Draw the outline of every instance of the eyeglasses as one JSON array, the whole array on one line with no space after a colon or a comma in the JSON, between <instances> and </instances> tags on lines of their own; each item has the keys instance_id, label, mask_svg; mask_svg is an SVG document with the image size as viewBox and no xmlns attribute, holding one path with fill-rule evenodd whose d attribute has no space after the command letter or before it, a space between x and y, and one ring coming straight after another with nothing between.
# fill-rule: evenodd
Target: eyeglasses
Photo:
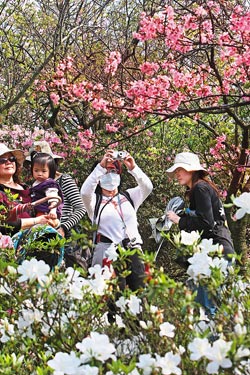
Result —
<instances>
[{"instance_id":1,"label":"eyeglasses","mask_svg":"<svg viewBox=\"0 0 250 375\"><path fill-rule=\"evenodd\" d=\"M0 158L0 165L5 164L9 161L9 162L13 163L11 162L16 162L17 160L15 156L11 156L7 158Z\"/></svg>"}]
</instances>

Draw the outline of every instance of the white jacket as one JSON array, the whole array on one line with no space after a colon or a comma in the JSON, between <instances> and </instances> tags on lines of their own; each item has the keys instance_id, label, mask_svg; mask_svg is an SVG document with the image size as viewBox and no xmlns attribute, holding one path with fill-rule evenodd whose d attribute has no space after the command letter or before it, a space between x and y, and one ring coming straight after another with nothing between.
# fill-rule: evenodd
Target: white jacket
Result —
<instances>
[{"instance_id":1,"label":"white jacket","mask_svg":"<svg viewBox=\"0 0 250 375\"><path fill-rule=\"evenodd\" d=\"M108 238L116 244L121 242L124 238L128 238L134 242L138 243L142 243L142 240L138 230L137 211L140 206L152 191L153 187L152 182L144 172L136 165L132 171L127 170L135 179L138 185L136 187L128 189L127 190L134 204L133 208L131 204L123 195L119 194L115 196L112 200L104 195L100 206L96 223L99 223L98 228L98 232ZM98 164L82 185L81 190L81 196L89 217L93 224L93 219L96 202L96 195L95 190L99 182L101 176L107 173L107 169ZM108 200L109 202L102 211L103 207Z\"/></svg>"}]
</instances>

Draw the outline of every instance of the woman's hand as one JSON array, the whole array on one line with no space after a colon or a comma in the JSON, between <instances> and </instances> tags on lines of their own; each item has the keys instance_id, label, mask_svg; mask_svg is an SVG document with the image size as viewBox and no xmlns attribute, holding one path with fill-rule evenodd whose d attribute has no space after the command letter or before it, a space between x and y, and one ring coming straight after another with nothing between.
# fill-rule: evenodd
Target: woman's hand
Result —
<instances>
[{"instance_id":1,"label":"woman's hand","mask_svg":"<svg viewBox=\"0 0 250 375\"><path fill-rule=\"evenodd\" d=\"M168 211L166 215L168 218L168 219L172 221L173 223L178 224L180 220L180 216L178 216L175 212L171 211Z\"/></svg>"},{"instance_id":2,"label":"woman's hand","mask_svg":"<svg viewBox=\"0 0 250 375\"><path fill-rule=\"evenodd\" d=\"M136 164L134 159L130 154L126 154L128 155L123 159L123 163L126 165L127 169L131 171L132 170L135 168Z\"/></svg>"},{"instance_id":3,"label":"woman's hand","mask_svg":"<svg viewBox=\"0 0 250 375\"><path fill-rule=\"evenodd\" d=\"M48 224L50 219L49 215L43 215L36 217L34 220L34 224L39 224L43 225Z\"/></svg>"},{"instance_id":4,"label":"woman's hand","mask_svg":"<svg viewBox=\"0 0 250 375\"><path fill-rule=\"evenodd\" d=\"M113 150L107 150L102 159L100 163L100 164L103 168L107 168L107 164L113 161Z\"/></svg>"}]
</instances>

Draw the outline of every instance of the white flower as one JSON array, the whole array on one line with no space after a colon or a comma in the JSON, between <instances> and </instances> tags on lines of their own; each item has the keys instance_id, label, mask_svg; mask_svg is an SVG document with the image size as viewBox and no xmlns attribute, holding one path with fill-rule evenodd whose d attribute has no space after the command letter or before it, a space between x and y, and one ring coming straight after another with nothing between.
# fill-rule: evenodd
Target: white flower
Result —
<instances>
[{"instance_id":1,"label":"white flower","mask_svg":"<svg viewBox=\"0 0 250 375\"><path fill-rule=\"evenodd\" d=\"M69 285L69 288L70 296L75 299L82 300L83 298L84 293L83 292L82 287L82 283L80 283L74 282L74 283Z\"/></svg>"},{"instance_id":2,"label":"white flower","mask_svg":"<svg viewBox=\"0 0 250 375\"><path fill-rule=\"evenodd\" d=\"M48 264L47 264L42 260L38 260L34 258L30 259L32 260L26 260L19 266L18 267L18 271L22 276L19 277L18 280L20 283L23 282L30 280L30 282L37 280L40 285L45 285L43 284L47 282L48 278L46 275L50 272L50 268Z\"/></svg>"},{"instance_id":3,"label":"white flower","mask_svg":"<svg viewBox=\"0 0 250 375\"><path fill-rule=\"evenodd\" d=\"M103 267L103 268L98 264L97 264L94 266L89 268L88 273L89 271L90 277L100 278L98 277L103 277L103 279L108 280L112 277L112 273L107 266Z\"/></svg>"},{"instance_id":4,"label":"white flower","mask_svg":"<svg viewBox=\"0 0 250 375\"><path fill-rule=\"evenodd\" d=\"M23 362L24 358L24 355L22 355L19 357L17 357L15 353L12 353L11 355L14 367L15 366L19 365Z\"/></svg>"},{"instance_id":5,"label":"white flower","mask_svg":"<svg viewBox=\"0 0 250 375\"><path fill-rule=\"evenodd\" d=\"M99 374L99 370L98 367L88 365L84 365L80 367L74 375L97 375Z\"/></svg>"},{"instance_id":6,"label":"white flower","mask_svg":"<svg viewBox=\"0 0 250 375\"><path fill-rule=\"evenodd\" d=\"M102 268L99 264L89 268L89 272L90 276L87 282L91 292L98 295L103 295L108 286L106 280L108 280L112 278L112 270L111 270L106 266Z\"/></svg>"},{"instance_id":7,"label":"white flower","mask_svg":"<svg viewBox=\"0 0 250 375\"><path fill-rule=\"evenodd\" d=\"M141 369L143 370L143 375L150 375L154 369L155 368L156 360L149 354L143 354L139 356L139 362L137 362L137 366Z\"/></svg>"},{"instance_id":8,"label":"white flower","mask_svg":"<svg viewBox=\"0 0 250 375\"><path fill-rule=\"evenodd\" d=\"M141 304L141 300L137 297L133 295L131 295L129 300L127 301L128 307L130 311L133 315L135 315L139 314L142 310Z\"/></svg>"},{"instance_id":9,"label":"white flower","mask_svg":"<svg viewBox=\"0 0 250 375\"><path fill-rule=\"evenodd\" d=\"M211 271L210 267L212 264L212 258L207 255L208 254L201 252L203 253L195 253L192 257L188 259L188 262L192 264L187 268L187 274L189 275L191 279L196 280L201 278L208 277L211 275Z\"/></svg>"},{"instance_id":10,"label":"white flower","mask_svg":"<svg viewBox=\"0 0 250 375\"><path fill-rule=\"evenodd\" d=\"M188 344L188 348L190 351L191 352L190 359L194 361L201 359L203 356L207 356L206 355L211 348L211 346L209 343L208 339L206 338L200 339L202 338L195 338L193 341Z\"/></svg>"},{"instance_id":11,"label":"white flower","mask_svg":"<svg viewBox=\"0 0 250 375\"><path fill-rule=\"evenodd\" d=\"M59 352L55 355L54 359L48 361L48 365L54 370L54 375L65 375L63 374L69 375L73 375L77 374L77 372L81 363L80 359L75 356L77 355L73 352L69 353L71 354Z\"/></svg>"},{"instance_id":12,"label":"white flower","mask_svg":"<svg viewBox=\"0 0 250 375\"><path fill-rule=\"evenodd\" d=\"M162 370L162 374L164 375L168 375L172 374L181 375L182 373L181 369L178 367L177 367L180 363L181 362L181 358L179 354L173 354L172 350L171 352L167 352L164 357L159 357L161 356L156 355L156 367L160 367Z\"/></svg>"},{"instance_id":13,"label":"white flower","mask_svg":"<svg viewBox=\"0 0 250 375\"><path fill-rule=\"evenodd\" d=\"M140 321L139 323L142 328L147 330L151 328L152 328L153 324L153 322L148 320L147 322L144 321Z\"/></svg>"},{"instance_id":14,"label":"white flower","mask_svg":"<svg viewBox=\"0 0 250 375\"><path fill-rule=\"evenodd\" d=\"M12 290L8 284L7 284L5 280L4 282L1 278L0 280L0 294L3 294L12 295Z\"/></svg>"},{"instance_id":15,"label":"white flower","mask_svg":"<svg viewBox=\"0 0 250 375\"><path fill-rule=\"evenodd\" d=\"M181 232L181 240L180 242L184 245L191 246L195 244L196 244L200 237L200 235L198 231L193 231L190 233L187 232L183 230Z\"/></svg>"},{"instance_id":16,"label":"white flower","mask_svg":"<svg viewBox=\"0 0 250 375\"><path fill-rule=\"evenodd\" d=\"M239 324L236 324L234 328L234 332L235 332L237 336L245 335L247 333L247 329L246 326L242 326L242 325L238 323Z\"/></svg>"},{"instance_id":17,"label":"white flower","mask_svg":"<svg viewBox=\"0 0 250 375\"><path fill-rule=\"evenodd\" d=\"M224 258L222 258L216 257L212 259L212 262L211 267L214 268L220 269L221 272L225 275L227 275L228 263L228 261Z\"/></svg>"},{"instance_id":18,"label":"white flower","mask_svg":"<svg viewBox=\"0 0 250 375\"><path fill-rule=\"evenodd\" d=\"M127 299L126 301L125 297L121 296L116 302L117 303L115 303L118 308L120 308L121 312L125 312L126 310L126 305Z\"/></svg>"},{"instance_id":19,"label":"white flower","mask_svg":"<svg viewBox=\"0 0 250 375\"><path fill-rule=\"evenodd\" d=\"M121 328L125 328L126 326L123 322L122 318L117 314L115 316L115 321L118 327Z\"/></svg>"},{"instance_id":20,"label":"white flower","mask_svg":"<svg viewBox=\"0 0 250 375\"><path fill-rule=\"evenodd\" d=\"M7 265L7 270L9 274L14 275L18 274L17 273L17 271L15 267L9 265L8 267Z\"/></svg>"},{"instance_id":21,"label":"white flower","mask_svg":"<svg viewBox=\"0 0 250 375\"><path fill-rule=\"evenodd\" d=\"M14 325L9 323L7 319L8 318L3 318L5 319L1 319L0 324L0 331L1 337L0 341L3 343L5 343L9 341L11 336L14 336L15 332L14 329Z\"/></svg>"},{"instance_id":22,"label":"white flower","mask_svg":"<svg viewBox=\"0 0 250 375\"><path fill-rule=\"evenodd\" d=\"M213 244L213 239L209 238L211 239L201 239L203 240L199 243L199 247L201 250L202 251L206 253L214 252L218 251L219 247L219 244Z\"/></svg>"},{"instance_id":23,"label":"white flower","mask_svg":"<svg viewBox=\"0 0 250 375\"><path fill-rule=\"evenodd\" d=\"M239 347L235 355L235 359L238 360L244 357L249 357L250 355L250 350L248 348L244 348L242 345L241 347Z\"/></svg>"},{"instance_id":24,"label":"white flower","mask_svg":"<svg viewBox=\"0 0 250 375\"><path fill-rule=\"evenodd\" d=\"M160 325L160 336L174 337L175 333L174 334L175 326L167 322L165 322Z\"/></svg>"},{"instance_id":25,"label":"white flower","mask_svg":"<svg viewBox=\"0 0 250 375\"><path fill-rule=\"evenodd\" d=\"M105 252L105 257L108 258L109 261L116 261L118 258L117 248L115 244L113 243L112 243Z\"/></svg>"},{"instance_id":26,"label":"white flower","mask_svg":"<svg viewBox=\"0 0 250 375\"><path fill-rule=\"evenodd\" d=\"M222 339L217 339L213 344L213 345L210 350L206 353L206 357L211 361L207 366L206 369L209 374L211 374L218 373L219 367L225 368L229 368L233 365L230 359L226 358L227 354L230 349L232 344L231 342L227 342Z\"/></svg>"},{"instance_id":27,"label":"white flower","mask_svg":"<svg viewBox=\"0 0 250 375\"><path fill-rule=\"evenodd\" d=\"M85 363L89 362L92 358L94 358L103 362L110 358L115 358L113 354L115 351L115 347L111 342L110 344L108 336L104 334L100 334L97 332L91 332L89 337L86 338L82 340L82 342L77 343L76 346L83 354L81 357L82 362Z\"/></svg>"},{"instance_id":28,"label":"white flower","mask_svg":"<svg viewBox=\"0 0 250 375\"><path fill-rule=\"evenodd\" d=\"M235 215L235 218L238 220L242 218L245 214L250 214L250 192L244 192L238 197L233 200L234 205L235 205L238 207L240 207L237 211Z\"/></svg>"}]
</instances>

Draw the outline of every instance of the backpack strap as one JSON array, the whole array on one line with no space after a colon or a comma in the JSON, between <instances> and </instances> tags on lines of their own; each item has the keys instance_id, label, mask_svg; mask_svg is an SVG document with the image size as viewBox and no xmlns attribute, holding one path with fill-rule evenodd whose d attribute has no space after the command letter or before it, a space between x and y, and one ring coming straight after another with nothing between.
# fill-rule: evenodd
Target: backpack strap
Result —
<instances>
[{"instance_id":1,"label":"backpack strap","mask_svg":"<svg viewBox=\"0 0 250 375\"><path fill-rule=\"evenodd\" d=\"M93 223L95 223L97 218L100 206L102 199L102 194L96 193L96 202L94 212L93 219ZM127 191L123 191L125 192L120 192L118 193L126 197L127 199L133 207L134 209L134 203L130 195Z\"/></svg>"},{"instance_id":2,"label":"backpack strap","mask_svg":"<svg viewBox=\"0 0 250 375\"><path fill-rule=\"evenodd\" d=\"M120 192L121 195L125 196L130 203L133 207L134 209L134 203L129 193L127 192L129 191L123 191L125 192Z\"/></svg>"},{"instance_id":3,"label":"backpack strap","mask_svg":"<svg viewBox=\"0 0 250 375\"><path fill-rule=\"evenodd\" d=\"M97 224L97 226L98 228L101 214L101 212L99 218L98 223L96 223L96 221L101 203L102 199L102 194L96 193L96 201L93 218L93 224ZM120 194L126 197L127 200L129 201L133 208L134 208L134 203L131 198L130 194L126 191L122 192L117 193ZM93 234L93 243L95 243L95 241L97 232L96 230ZM106 202L102 209L103 210L107 203L109 203L110 200L112 200L113 196L111 199Z\"/></svg>"}]
</instances>

